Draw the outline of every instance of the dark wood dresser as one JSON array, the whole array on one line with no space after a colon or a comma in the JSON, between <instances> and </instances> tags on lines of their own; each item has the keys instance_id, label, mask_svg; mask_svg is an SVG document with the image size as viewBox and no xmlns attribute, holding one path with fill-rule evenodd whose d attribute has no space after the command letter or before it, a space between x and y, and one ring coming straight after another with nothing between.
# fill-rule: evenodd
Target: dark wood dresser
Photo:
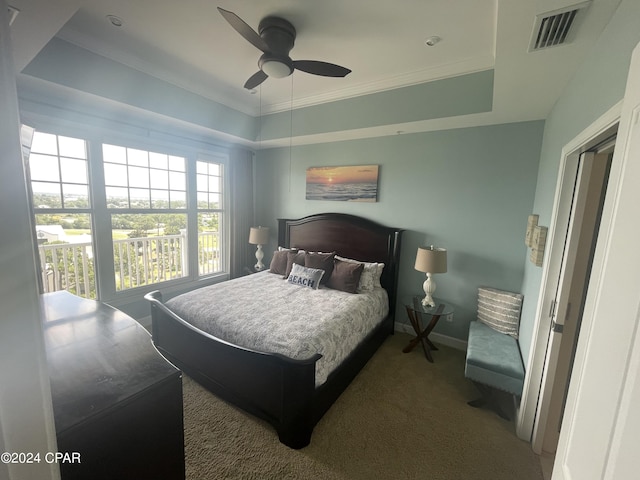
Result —
<instances>
[{"instance_id":1,"label":"dark wood dresser","mask_svg":"<svg viewBox=\"0 0 640 480\"><path fill-rule=\"evenodd\" d=\"M185 479L181 372L163 358L152 344L150 334L132 318L110 306L78 297L65 291L41 295L44 331L59 452L79 453L80 463L60 463L62 480L82 479L103 480Z\"/></svg>"}]
</instances>

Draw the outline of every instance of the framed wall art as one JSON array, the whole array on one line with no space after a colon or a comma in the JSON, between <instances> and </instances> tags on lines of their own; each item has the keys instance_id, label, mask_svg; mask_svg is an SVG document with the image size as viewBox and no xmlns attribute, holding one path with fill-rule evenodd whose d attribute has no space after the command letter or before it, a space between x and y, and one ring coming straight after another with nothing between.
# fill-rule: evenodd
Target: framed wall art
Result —
<instances>
[{"instance_id":1,"label":"framed wall art","mask_svg":"<svg viewBox=\"0 0 640 480\"><path fill-rule=\"evenodd\" d=\"M358 165L356 166L343 166L309 167L306 172L306 200L319 200L365 202L377 202L379 165Z\"/></svg>"}]
</instances>

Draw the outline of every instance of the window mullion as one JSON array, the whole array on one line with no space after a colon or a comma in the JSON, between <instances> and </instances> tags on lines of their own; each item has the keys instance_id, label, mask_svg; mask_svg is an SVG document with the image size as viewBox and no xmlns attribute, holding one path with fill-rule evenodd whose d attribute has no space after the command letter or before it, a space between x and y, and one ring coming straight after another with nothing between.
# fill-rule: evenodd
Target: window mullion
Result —
<instances>
[{"instance_id":1,"label":"window mullion","mask_svg":"<svg viewBox=\"0 0 640 480\"><path fill-rule=\"evenodd\" d=\"M197 158L193 155L188 155L187 160L187 230L188 253L189 279L196 281L199 277L199 227L197 201Z\"/></svg>"},{"instance_id":2,"label":"window mullion","mask_svg":"<svg viewBox=\"0 0 640 480\"><path fill-rule=\"evenodd\" d=\"M104 302L114 298L115 294L115 279L114 258L111 225L111 219L106 200L102 148L101 141L92 140L88 142L89 148L89 169L92 207L94 212L93 219L93 235L95 250L95 258L96 280L98 292L98 298Z\"/></svg>"}]
</instances>

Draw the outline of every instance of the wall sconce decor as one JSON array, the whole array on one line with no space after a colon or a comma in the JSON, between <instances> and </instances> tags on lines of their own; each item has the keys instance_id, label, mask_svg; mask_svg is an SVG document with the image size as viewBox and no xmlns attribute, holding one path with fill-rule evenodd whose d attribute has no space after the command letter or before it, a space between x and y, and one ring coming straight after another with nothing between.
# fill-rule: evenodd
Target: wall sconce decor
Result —
<instances>
[{"instance_id":1,"label":"wall sconce decor","mask_svg":"<svg viewBox=\"0 0 640 480\"><path fill-rule=\"evenodd\" d=\"M542 266L543 262L545 245L546 245L547 227L537 225L539 216L534 214L528 216L527 228L525 238L525 244L531 248L530 261L537 266Z\"/></svg>"}]
</instances>

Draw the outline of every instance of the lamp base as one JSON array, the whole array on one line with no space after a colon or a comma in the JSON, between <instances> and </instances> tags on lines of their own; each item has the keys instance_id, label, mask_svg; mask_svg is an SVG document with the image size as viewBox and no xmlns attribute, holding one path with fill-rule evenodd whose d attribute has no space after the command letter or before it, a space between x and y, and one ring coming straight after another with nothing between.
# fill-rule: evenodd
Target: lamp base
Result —
<instances>
[{"instance_id":1,"label":"lamp base","mask_svg":"<svg viewBox=\"0 0 640 480\"><path fill-rule=\"evenodd\" d=\"M432 308L430 307L435 307L435 303L436 304L434 300L430 294L427 294L423 299L421 303L422 303L423 307L427 307Z\"/></svg>"},{"instance_id":2,"label":"lamp base","mask_svg":"<svg viewBox=\"0 0 640 480\"><path fill-rule=\"evenodd\" d=\"M262 261L264 254L262 250L262 245L257 245L257 249L255 254L257 261L256 265L254 265L254 270L258 272L264 270L265 266Z\"/></svg>"},{"instance_id":3,"label":"lamp base","mask_svg":"<svg viewBox=\"0 0 640 480\"><path fill-rule=\"evenodd\" d=\"M431 273L426 273L426 279L423 284L423 288L425 296L422 302L423 307L434 307L436 303L432 296L436 289L436 283L431 277Z\"/></svg>"}]
</instances>

